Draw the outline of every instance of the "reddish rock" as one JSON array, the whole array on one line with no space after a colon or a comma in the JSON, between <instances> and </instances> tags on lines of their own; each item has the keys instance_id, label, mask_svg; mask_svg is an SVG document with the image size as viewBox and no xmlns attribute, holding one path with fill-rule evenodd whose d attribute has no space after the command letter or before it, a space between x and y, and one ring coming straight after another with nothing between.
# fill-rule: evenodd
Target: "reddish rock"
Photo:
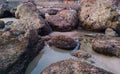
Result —
<instances>
[{"instance_id":1,"label":"reddish rock","mask_svg":"<svg viewBox=\"0 0 120 74\"><path fill-rule=\"evenodd\" d=\"M62 10L57 13L59 14L53 15L47 15L46 18L51 25L53 29L53 30L58 31L68 31L72 30L76 27L78 20L77 16L77 12L74 10Z\"/></svg>"}]
</instances>

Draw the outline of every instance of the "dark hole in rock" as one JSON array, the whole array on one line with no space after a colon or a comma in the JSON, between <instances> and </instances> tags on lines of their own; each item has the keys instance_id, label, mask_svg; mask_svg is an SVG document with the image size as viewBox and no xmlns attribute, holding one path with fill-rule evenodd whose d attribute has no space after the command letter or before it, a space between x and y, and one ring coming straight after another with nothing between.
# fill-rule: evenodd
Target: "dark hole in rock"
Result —
<instances>
[{"instance_id":1,"label":"dark hole in rock","mask_svg":"<svg viewBox=\"0 0 120 74\"><path fill-rule=\"evenodd\" d=\"M11 12L6 10L5 12L4 10L3 18L8 17L14 17L14 16Z\"/></svg>"},{"instance_id":2,"label":"dark hole in rock","mask_svg":"<svg viewBox=\"0 0 120 74\"><path fill-rule=\"evenodd\" d=\"M45 36L52 32L52 29L46 21L45 25L46 24L44 27L38 29L38 34L42 36Z\"/></svg>"}]
</instances>

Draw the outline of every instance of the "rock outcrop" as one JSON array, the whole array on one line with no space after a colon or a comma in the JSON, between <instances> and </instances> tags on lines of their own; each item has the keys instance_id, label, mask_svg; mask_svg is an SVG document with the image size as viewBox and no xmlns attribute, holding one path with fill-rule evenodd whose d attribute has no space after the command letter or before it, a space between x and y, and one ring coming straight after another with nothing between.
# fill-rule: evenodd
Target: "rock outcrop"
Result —
<instances>
[{"instance_id":1,"label":"rock outcrop","mask_svg":"<svg viewBox=\"0 0 120 74\"><path fill-rule=\"evenodd\" d=\"M95 39L93 39L92 43L92 47L95 52L102 54L111 56L115 56L120 57L120 38L118 37L109 37L101 36L103 37L98 37Z\"/></svg>"},{"instance_id":2,"label":"rock outcrop","mask_svg":"<svg viewBox=\"0 0 120 74\"><path fill-rule=\"evenodd\" d=\"M82 61L78 60L80 59L73 58L75 59L69 59L61 61L60 61L56 63L51 64L50 66L43 70L44 71L40 74L113 74L104 70L94 66L86 62Z\"/></svg>"},{"instance_id":3,"label":"rock outcrop","mask_svg":"<svg viewBox=\"0 0 120 74\"><path fill-rule=\"evenodd\" d=\"M117 11L113 6L114 4L113 0L103 0L105 1L99 0L81 0L80 2L81 10L79 15L81 22L82 27L87 30L99 31L103 31L107 28L111 28L116 29L117 25L119 25L120 22L118 16L120 15Z\"/></svg>"},{"instance_id":4,"label":"rock outcrop","mask_svg":"<svg viewBox=\"0 0 120 74\"><path fill-rule=\"evenodd\" d=\"M32 60L39 52L43 47L44 46L44 42L41 38L40 39L36 30L30 30L29 36L28 37L24 37L22 34L18 36L13 35L8 32L6 33L1 33L0 38L0 56L1 54L0 59L0 73L5 74L24 74L25 71L28 65Z\"/></svg>"}]
</instances>

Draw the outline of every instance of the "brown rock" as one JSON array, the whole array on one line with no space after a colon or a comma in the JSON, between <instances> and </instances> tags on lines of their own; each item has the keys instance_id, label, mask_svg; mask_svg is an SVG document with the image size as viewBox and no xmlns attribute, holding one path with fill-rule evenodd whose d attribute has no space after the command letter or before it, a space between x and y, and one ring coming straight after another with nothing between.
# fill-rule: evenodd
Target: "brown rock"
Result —
<instances>
[{"instance_id":1,"label":"brown rock","mask_svg":"<svg viewBox=\"0 0 120 74\"><path fill-rule=\"evenodd\" d=\"M82 58L85 59L92 57L91 56L89 53L82 50L76 50L78 51L74 51L73 50L72 55L78 58Z\"/></svg>"},{"instance_id":2,"label":"brown rock","mask_svg":"<svg viewBox=\"0 0 120 74\"><path fill-rule=\"evenodd\" d=\"M113 74L104 70L94 66L86 62L78 60L79 59L68 59L66 60L61 61L51 64L50 66L43 70L44 71L40 74Z\"/></svg>"},{"instance_id":3,"label":"brown rock","mask_svg":"<svg viewBox=\"0 0 120 74\"><path fill-rule=\"evenodd\" d=\"M92 45L93 50L98 53L111 56L115 56L120 57L120 38L114 37L110 37L100 36L102 37L97 37L97 38L93 40Z\"/></svg>"},{"instance_id":4,"label":"brown rock","mask_svg":"<svg viewBox=\"0 0 120 74\"><path fill-rule=\"evenodd\" d=\"M103 0L105 1L99 0L81 0L80 3L81 7L81 11L79 15L80 15L80 19L82 23L82 25L81 23L82 27L88 30L102 31L106 29L107 28L111 28L115 29L118 24L119 21L118 20L119 13L113 8L113 0Z\"/></svg>"},{"instance_id":5,"label":"brown rock","mask_svg":"<svg viewBox=\"0 0 120 74\"><path fill-rule=\"evenodd\" d=\"M24 33L25 33L29 30L36 29L42 29L42 31L39 31L43 33L45 32L45 34L48 34L51 32L51 28L49 26L50 25L47 25L45 21L42 17L36 18L28 18L30 17L26 18L28 17L21 19L13 23L12 23L11 27L11 31L15 34ZM49 27L50 28L46 28L48 27ZM34 20L34 21L33 22L33 20ZM16 32L17 32L18 33L16 33ZM47 32L48 33L46 33L46 32Z\"/></svg>"},{"instance_id":6,"label":"brown rock","mask_svg":"<svg viewBox=\"0 0 120 74\"><path fill-rule=\"evenodd\" d=\"M46 18L51 25L52 26L53 30L58 31L68 31L72 30L76 27L78 20L77 16L77 12L74 10L61 10L61 11L57 13L59 14L54 15L50 15L46 16Z\"/></svg>"},{"instance_id":7,"label":"brown rock","mask_svg":"<svg viewBox=\"0 0 120 74\"><path fill-rule=\"evenodd\" d=\"M63 35L59 35L61 36L56 36L52 38L50 38L52 39L48 41L48 43L50 46L54 46L58 48L65 49L71 49L71 50L75 48L77 44L78 43L74 42L76 41L71 38Z\"/></svg>"},{"instance_id":8,"label":"brown rock","mask_svg":"<svg viewBox=\"0 0 120 74\"><path fill-rule=\"evenodd\" d=\"M15 36L11 35L8 36L4 35L5 36L1 35L3 36L0 35L0 60L1 64L0 62L0 73L5 74L24 74L26 69L28 65L39 52L43 47L44 45L44 41L40 41L41 39L39 40L37 31L35 30L30 30L29 36L27 37L21 37L21 40L19 40L19 36Z\"/></svg>"},{"instance_id":9,"label":"brown rock","mask_svg":"<svg viewBox=\"0 0 120 74\"><path fill-rule=\"evenodd\" d=\"M36 18L40 16L40 12L37 8L36 5L30 2L26 2L26 3L21 4L17 7L17 11L15 13L16 18L20 18L29 17L34 17L32 16L36 17Z\"/></svg>"}]
</instances>

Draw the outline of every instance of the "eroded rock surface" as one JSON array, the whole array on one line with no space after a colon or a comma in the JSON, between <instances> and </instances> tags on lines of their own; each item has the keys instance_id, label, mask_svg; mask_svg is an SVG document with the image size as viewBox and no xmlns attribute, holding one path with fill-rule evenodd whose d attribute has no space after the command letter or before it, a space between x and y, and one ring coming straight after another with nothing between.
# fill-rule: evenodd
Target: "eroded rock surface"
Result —
<instances>
[{"instance_id":1,"label":"eroded rock surface","mask_svg":"<svg viewBox=\"0 0 120 74\"><path fill-rule=\"evenodd\" d=\"M28 37L24 37L24 35L20 34L22 35L16 36L11 34L7 35L8 31L6 34L2 33L1 32L0 39L0 56L1 54L0 59L0 73L5 74L24 74L25 71L29 63L39 52L43 47L44 45L44 40L43 42L40 38L39 40L39 37L37 31L33 30L30 30L29 36ZM38 49L38 45L39 43L39 47ZM41 42L39 42L40 40L41 40Z\"/></svg>"},{"instance_id":2,"label":"eroded rock surface","mask_svg":"<svg viewBox=\"0 0 120 74\"><path fill-rule=\"evenodd\" d=\"M81 9L80 13L79 16L80 14L80 19L82 23L81 25L87 30L103 31L104 30L107 28L110 28L108 27L115 29L120 22L118 17L120 14L116 11L118 10L114 9L113 4L114 6L113 0L103 0L105 1L99 0L82 0L80 1Z\"/></svg>"},{"instance_id":3,"label":"eroded rock surface","mask_svg":"<svg viewBox=\"0 0 120 74\"><path fill-rule=\"evenodd\" d=\"M113 74L104 70L94 66L86 62L82 61L81 61L78 59L69 59L61 61L51 64L50 66L43 70L44 71L40 74Z\"/></svg>"}]
</instances>

